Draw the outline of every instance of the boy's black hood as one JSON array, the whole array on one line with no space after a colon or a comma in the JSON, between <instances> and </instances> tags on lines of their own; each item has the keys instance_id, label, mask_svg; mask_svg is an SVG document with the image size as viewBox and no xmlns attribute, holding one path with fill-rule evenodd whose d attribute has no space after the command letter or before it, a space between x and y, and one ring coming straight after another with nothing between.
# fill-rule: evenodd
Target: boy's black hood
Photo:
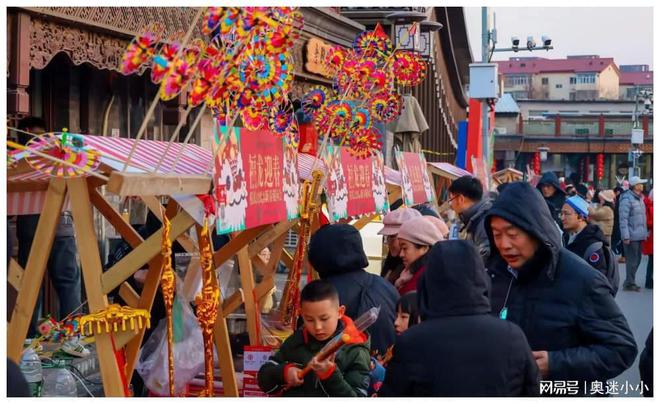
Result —
<instances>
[{"instance_id":1,"label":"boy's black hood","mask_svg":"<svg viewBox=\"0 0 660 404\"><path fill-rule=\"evenodd\" d=\"M488 296L488 282L482 259L474 246L471 242L462 240L450 240L436 243L429 252L425 271L419 281L417 290L419 311L423 320L443 317L490 313L490 302Z\"/></svg>"},{"instance_id":2,"label":"boy's black hood","mask_svg":"<svg viewBox=\"0 0 660 404\"><path fill-rule=\"evenodd\" d=\"M311 238L309 246L308 257L310 263L323 279L329 276L355 271L363 270L369 263L364 250L362 240L359 231L353 226L346 224L333 224L321 227Z\"/></svg>"},{"instance_id":3,"label":"boy's black hood","mask_svg":"<svg viewBox=\"0 0 660 404\"><path fill-rule=\"evenodd\" d=\"M535 238L541 243L540 247L545 250L543 255L547 257L548 276L553 280L559 253L562 247L562 242L560 233L541 194L537 191L527 182L515 182L509 184L499 196L486 216L484 223L491 247L491 258L500 256L495 244L490 225L492 216L497 216L509 222Z\"/></svg>"},{"instance_id":4,"label":"boy's black hood","mask_svg":"<svg viewBox=\"0 0 660 404\"><path fill-rule=\"evenodd\" d=\"M553 172L550 171L543 173L542 177L537 185L537 189L540 191L542 185L547 184L554 186L555 188L560 194L565 195L565 191L561 187L557 175Z\"/></svg>"}]
</instances>

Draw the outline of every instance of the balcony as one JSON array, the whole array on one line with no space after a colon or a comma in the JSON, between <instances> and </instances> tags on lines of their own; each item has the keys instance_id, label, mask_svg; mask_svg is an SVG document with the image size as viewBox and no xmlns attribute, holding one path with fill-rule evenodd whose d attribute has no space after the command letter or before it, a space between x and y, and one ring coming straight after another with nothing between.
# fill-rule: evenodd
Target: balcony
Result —
<instances>
[{"instance_id":1,"label":"balcony","mask_svg":"<svg viewBox=\"0 0 660 404\"><path fill-rule=\"evenodd\" d=\"M633 123L631 119L618 117L584 118L557 116L544 119L535 119L519 120L517 133L526 136L543 137L588 138L599 137L617 139L629 139L633 128ZM652 139L653 135L653 122L651 118L643 115L640 119L640 127L644 130L646 139Z\"/></svg>"}]
</instances>

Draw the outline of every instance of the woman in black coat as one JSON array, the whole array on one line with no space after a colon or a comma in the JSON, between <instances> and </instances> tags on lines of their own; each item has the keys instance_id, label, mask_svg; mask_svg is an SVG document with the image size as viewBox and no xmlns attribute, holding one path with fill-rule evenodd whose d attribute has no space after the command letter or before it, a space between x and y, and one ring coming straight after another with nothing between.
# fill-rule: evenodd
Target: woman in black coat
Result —
<instances>
[{"instance_id":1,"label":"woman in black coat","mask_svg":"<svg viewBox=\"0 0 660 404\"><path fill-rule=\"evenodd\" d=\"M538 369L524 334L517 325L491 316L488 295L488 280L480 255L470 242L462 240L438 241L429 253L426 270L418 284L418 305L422 319L421 323L410 328L397 338L392 359L388 367L385 381L378 396L533 396L539 394L539 382Z\"/></svg>"}]
</instances>

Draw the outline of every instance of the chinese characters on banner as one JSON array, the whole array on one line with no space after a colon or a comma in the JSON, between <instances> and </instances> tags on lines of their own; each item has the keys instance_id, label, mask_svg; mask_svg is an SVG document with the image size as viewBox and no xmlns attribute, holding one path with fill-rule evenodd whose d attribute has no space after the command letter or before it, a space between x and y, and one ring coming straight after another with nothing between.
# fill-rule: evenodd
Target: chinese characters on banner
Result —
<instances>
[{"instance_id":1,"label":"chinese characters on banner","mask_svg":"<svg viewBox=\"0 0 660 404\"><path fill-rule=\"evenodd\" d=\"M285 141L265 130L251 131L241 128L232 128L220 127L216 138L218 150L214 164L214 195L217 205L217 233L222 234L243 230L298 217L298 190L297 155L296 150L286 146Z\"/></svg>"},{"instance_id":2,"label":"chinese characters on banner","mask_svg":"<svg viewBox=\"0 0 660 404\"><path fill-rule=\"evenodd\" d=\"M401 174L401 185L404 204L407 206L412 206L428 202L434 201L434 193L427 170L427 164L423 153L403 152L399 150L395 150L394 155Z\"/></svg>"},{"instance_id":3,"label":"chinese characters on banner","mask_svg":"<svg viewBox=\"0 0 660 404\"><path fill-rule=\"evenodd\" d=\"M325 191L331 223L343 219L370 213L383 214L389 212L389 204L385 185L383 157L380 153L367 159L357 159L350 154L346 148L329 145L323 157L329 170L325 185ZM334 159L330 156L336 154Z\"/></svg>"}]
</instances>

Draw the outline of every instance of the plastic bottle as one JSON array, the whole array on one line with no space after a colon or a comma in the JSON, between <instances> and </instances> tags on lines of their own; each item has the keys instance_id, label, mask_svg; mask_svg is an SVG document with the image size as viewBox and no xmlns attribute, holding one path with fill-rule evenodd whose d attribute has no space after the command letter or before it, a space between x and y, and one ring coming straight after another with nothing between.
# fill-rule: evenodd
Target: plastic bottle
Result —
<instances>
[{"instance_id":1,"label":"plastic bottle","mask_svg":"<svg viewBox=\"0 0 660 404\"><path fill-rule=\"evenodd\" d=\"M24 351L21 359L20 368L28 384L32 397L40 397L41 395L43 376L41 360L33 348L29 348Z\"/></svg>"},{"instance_id":2,"label":"plastic bottle","mask_svg":"<svg viewBox=\"0 0 660 404\"><path fill-rule=\"evenodd\" d=\"M42 397L78 397L76 380L68 369L61 367L57 367L48 370L45 375L43 385L43 390Z\"/></svg>"}]
</instances>

